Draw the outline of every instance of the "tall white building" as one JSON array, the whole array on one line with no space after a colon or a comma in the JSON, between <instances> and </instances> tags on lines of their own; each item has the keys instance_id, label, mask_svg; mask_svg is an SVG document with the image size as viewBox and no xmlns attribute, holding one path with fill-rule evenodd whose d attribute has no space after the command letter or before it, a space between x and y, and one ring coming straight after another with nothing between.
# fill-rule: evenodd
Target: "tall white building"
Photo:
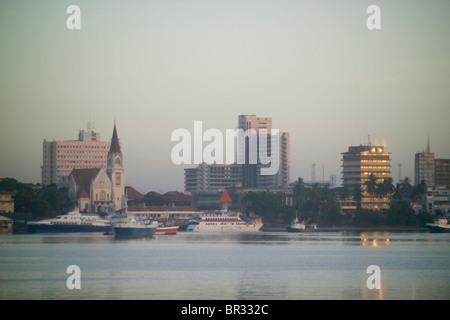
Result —
<instances>
[{"instance_id":1,"label":"tall white building","mask_svg":"<svg viewBox=\"0 0 450 320\"><path fill-rule=\"evenodd\" d=\"M278 170L276 174L272 175L265 175L261 174L261 169L271 165L262 165L260 151L267 155L272 155L271 138L266 138L266 149L263 149L258 136L257 143L257 164L251 163L251 152L249 138L246 138L246 142L244 146L239 146L246 149L242 151L245 156L245 163L242 170L242 186L245 188L272 188L288 186L290 178L290 137L289 133L283 132L279 132L278 147L278 158L274 161L277 161ZM240 115L238 118L238 128L247 131L253 129L258 134L264 129L268 135L272 134L272 118L268 117L258 117L255 115Z\"/></svg>"}]
</instances>

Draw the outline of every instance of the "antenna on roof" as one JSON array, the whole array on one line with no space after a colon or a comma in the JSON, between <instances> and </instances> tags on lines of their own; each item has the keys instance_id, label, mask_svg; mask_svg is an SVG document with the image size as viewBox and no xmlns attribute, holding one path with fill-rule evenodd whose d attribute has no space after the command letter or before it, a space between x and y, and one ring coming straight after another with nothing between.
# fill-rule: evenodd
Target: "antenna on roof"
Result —
<instances>
[{"instance_id":1,"label":"antenna on roof","mask_svg":"<svg viewBox=\"0 0 450 320\"><path fill-rule=\"evenodd\" d=\"M91 115L89 112L89 119L87 125L87 130L89 131L93 131L94 129L94 122L91 122Z\"/></svg>"},{"instance_id":2,"label":"antenna on roof","mask_svg":"<svg viewBox=\"0 0 450 320\"><path fill-rule=\"evenodd\" d=\"M368 145L370 146L371 145L370 136L369 134L368 136Z\"/></svg>"}]
</instances>

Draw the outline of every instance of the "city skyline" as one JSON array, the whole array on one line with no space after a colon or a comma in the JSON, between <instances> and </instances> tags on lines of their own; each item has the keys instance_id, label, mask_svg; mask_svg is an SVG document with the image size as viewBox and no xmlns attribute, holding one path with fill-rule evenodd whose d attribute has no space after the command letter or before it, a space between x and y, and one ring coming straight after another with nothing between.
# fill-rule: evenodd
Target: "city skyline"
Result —
<instances>
[{"instance_id":1,"label":"city skyline","mask_svg":"<svg viewBox=\"0 0 450 320\"><path fill-rule=\"evenodd\" d=\"M123 153L127 184L142 192L184 190L184 166L171 163L170 154L175 143L170 140L172 131L182 127L192 132L194 121L203 121L204 129L216 128L222 131L238 128L237 116L244 114L273 118L273 128L290 133L291 153L291 182L299 177L310 180L312 163L317 165L316 179L321 180L324 167L326 180L332 173L341 178L341 154L351 146L366 144L369 136L373 145L382 145L391 155L391 177L397 182L400 163L402 175L414 180L414 155L426 148L428 135L432 152L439 158L450 158L449 130L450 107L450 41L446 34L450 27L447 15L450 10L449 1L436 1L431 4L420 1L377 2L381 9L381 30L367 30L366 23L368 2L342 1L338 6L332 1L279 2L269 1L195 1L191 2L135 1L124 3L113 1L76 1L81 9L81 30L68 30L66 24L68 3L3 1L0 5L0 38L3 44L0 53L0 134L1 138L0 175L24 182L38 183L41 179L42 141L75 140L79 130L86 129L87 122L93 122L103 141L109 141L115 118Z\"/></svg>"}]
</instances>

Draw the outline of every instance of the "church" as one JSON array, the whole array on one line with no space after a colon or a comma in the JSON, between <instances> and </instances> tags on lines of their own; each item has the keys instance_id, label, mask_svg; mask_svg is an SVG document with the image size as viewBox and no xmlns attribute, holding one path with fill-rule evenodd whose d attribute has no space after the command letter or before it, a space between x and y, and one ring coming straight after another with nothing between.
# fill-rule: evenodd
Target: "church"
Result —
<instances>
[{"instance_id":1,"label":"church","mask_svg":"<svg viewBox=\"0 0 450 320\"><path fill-rule=\"evenodd\" d=\"M73 169L68 177L61 181L61 185L68 187L69 191L69 196L74 202L81 212L99 212L104 210L104 208L109 208L116 212L124 208L125 200L125 180L123 164L123 158L117 132L115 123L110 148L107 159L107 167L80 169Z\"/></svg>"}]
</instances>

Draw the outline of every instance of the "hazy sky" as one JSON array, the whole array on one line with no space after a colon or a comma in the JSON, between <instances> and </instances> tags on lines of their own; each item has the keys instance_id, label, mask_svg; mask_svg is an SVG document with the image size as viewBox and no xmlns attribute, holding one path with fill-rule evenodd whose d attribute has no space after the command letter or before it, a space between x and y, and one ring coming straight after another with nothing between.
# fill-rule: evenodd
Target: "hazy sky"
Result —
<instances>
[{"instance_id":1,"label":"hazy sky","mask_svg":"<svg viewBox=\"0 0 450 320\"><path fill-rule=\"evenodd\" d=\"M327 179L331 173L341 175L341 155L349 146L364 143L370 134L372 143L383 144L392 155L392 178L398 180L398 164L402 163L402 175L414 179L414 154L426 147L427 134L437 158L450 158L450 1L344 1L256 0L34 1L2 0L0 6L0 175L24 182L41 182L42 141L76 139L80 129L86 129L89 117L105 142L111 139L115 117L124 155L126 182L142 192L154 191L183 190L184 167L172 164L170 154L175 143L170 140L172 130L185 128L192 132L194 120L203 120L203 128L235 129L240 113L272 117L273 127L291 134L291 180L311 178L311 164L316 163L316 179L322 179L322 165ZM66 7L76 3L81 9L81 30L68 30ZM376 3L381 9L381 30L368 30L366 7Z\"/></svg>"}]
</instances>

